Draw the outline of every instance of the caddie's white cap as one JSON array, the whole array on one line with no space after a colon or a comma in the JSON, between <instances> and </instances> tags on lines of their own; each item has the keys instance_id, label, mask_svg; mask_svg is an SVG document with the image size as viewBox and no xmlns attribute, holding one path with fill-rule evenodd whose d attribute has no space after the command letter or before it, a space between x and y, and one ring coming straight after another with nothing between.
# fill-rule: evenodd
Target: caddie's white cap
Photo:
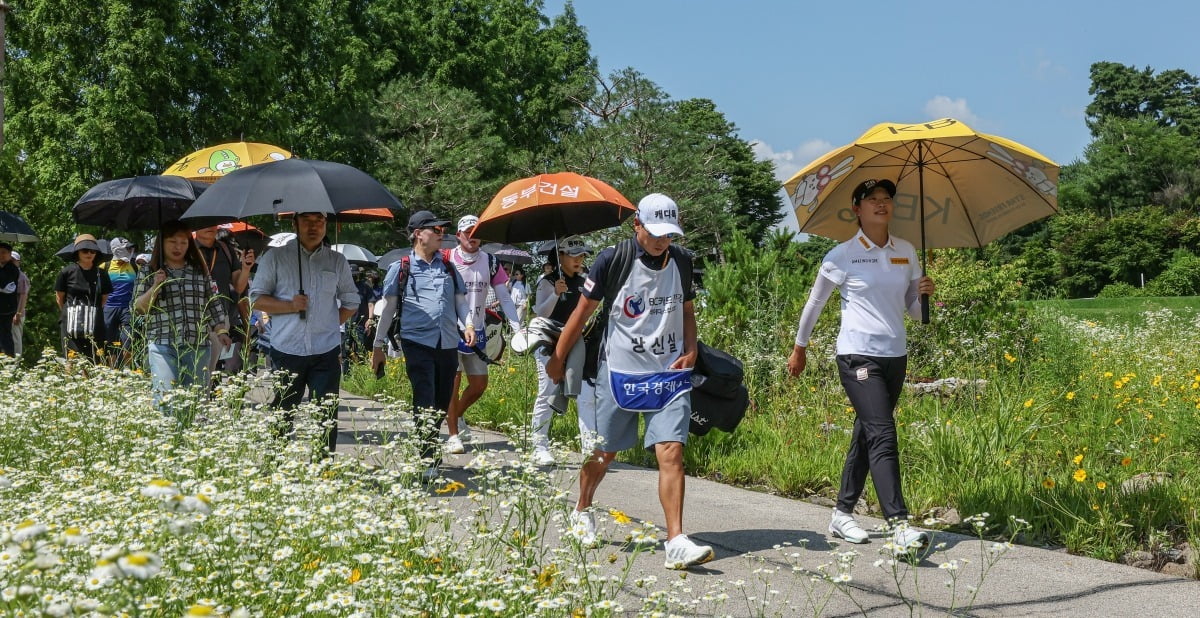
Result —
<instances>
[{"instance_id":1,"label":"caddie's white cap","mask_svg":"<svg viewBox=\"0 0 1200 618\"><path fill-rule=\"evenodd\" d=\"M674 201L666 195L658 193L652 193L642 198L639 202L637 212L637 217L641 224L653 236L660 237L672 234L683 236L683 232L678 222L678 207Z\"/></svg>"},{"instance_id":2,"label":"caddie's white cap","mask_svg":"<svg viewBox=\"0 0 1200 618\"><path fill-rule=\"evenodd\" d=\"M474 215L465 215L458 220L456 230L459 232L464 232L476 226L479 221L479 217Z\"/></svg>"}]
</instances>

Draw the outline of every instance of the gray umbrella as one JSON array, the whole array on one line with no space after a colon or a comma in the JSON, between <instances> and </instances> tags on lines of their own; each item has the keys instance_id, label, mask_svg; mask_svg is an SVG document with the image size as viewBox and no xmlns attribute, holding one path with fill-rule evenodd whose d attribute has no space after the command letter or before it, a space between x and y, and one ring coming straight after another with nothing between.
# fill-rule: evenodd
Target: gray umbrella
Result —
<instances>
[{"instance_id":1,"label":"gray umbrella","mask_svg":"<svg viewBox=\"0 0 1200 618\"><path fill-rule=\"evenodd\" d=\"M332 247L333 251L340 253L352 264L358 264L364 266L372 266L376 265L378 258L368 250L358 245L350 244L337 244Z\"/></svg>"},{"instance_id":2,"label":"gray umbrella","mask_svg":"<svg viewBox=\"0 0 1200 618\"><path fill-rule=\"evenodd\" d=\"M18 215L11 213L0 211L0 241L26 243L37 242L38 238L32 228Z\"/></svg>"},{"instance_id":3,"label":"gray umbrella","mask_svg":"<svg viewBox=\"0 0 1200 618\"><path fill-rule=\"evenodd\" d=\"M515 264L532 264L534 258L530 253L515 246L499 243L488 243L480 247L482 250L493 255L502 262L507 262Z\"/></svg>"},{"instance_id":4,"label":"gray umbrella","mask_svg":"<svg viewBox=\"0 0 1200 618\"><path fill-rule=\"evenodd\" d=\"M348 165L326 161L293 158L245 167L231 172L204 192L180 218L198 228L258 215L277 215L281 213L323 213L332 217L343 211L383 208L399 210L404 207L386 188L368 174ZM304 294L302 286L298 293Z\"/></svg>"}]
</instances>

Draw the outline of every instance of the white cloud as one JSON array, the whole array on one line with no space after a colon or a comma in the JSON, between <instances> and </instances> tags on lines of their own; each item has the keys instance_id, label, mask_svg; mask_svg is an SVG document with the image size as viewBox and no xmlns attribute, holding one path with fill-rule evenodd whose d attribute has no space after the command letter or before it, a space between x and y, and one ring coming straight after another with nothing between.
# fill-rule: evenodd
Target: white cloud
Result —
<instances>
[{"instance_id":1,"label":"white cloud","mask_svg":"<svg viewBox=\"0 0 1200 618\"><path fill-rule=\"evenodd\" d=\"M938 95L925 103L924 110L927 115L932 118L953 118L968 124L976 124L979 119L970 109L965 98L952 99L944 95Z\"/></svg>"},{"instance_id":2,"label":"white cloud","mask_svg":"<svg viewBox=\"0 0 1200 618\"><path fill-rule=\"evenodd\" d=\"M782 182L788 179L801 169L820 156L831 150L833 146L826 140L815 138L805 141L796 148L791 150L776 151L771 145L759 140L752 141L751 146L758 160L772 161L775 165L775 177Z\"/></svg>"},{"instance_id":3,"label":"white cloud","mask_svg":"<svg viewBox=\"0 0 1200 618\"><path fill-rule=\"evenodd\" d=\"M751 148L759 160L772 161L775 165L775 176L782 183L820 156L831 150L833 146L826 140L815 138L801 143L796 149L777 151L769 144L760 140L751 141ZM780 193L785 217L776 227L798 233L799 226L789 199L782 189ZM808 234L802 234L796 239L802 241L807 239Z\"/></svg>"}]
</instances>

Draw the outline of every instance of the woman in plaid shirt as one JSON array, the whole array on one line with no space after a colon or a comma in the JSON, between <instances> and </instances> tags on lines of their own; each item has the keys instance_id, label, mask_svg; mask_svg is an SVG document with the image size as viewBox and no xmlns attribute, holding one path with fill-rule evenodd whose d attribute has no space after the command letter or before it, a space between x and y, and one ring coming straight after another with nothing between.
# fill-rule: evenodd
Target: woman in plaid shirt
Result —
<instances>
[{"instance_id":1,"label":"woman in plaid shirt","mask_svg":"<svg viewBox=\"0 0 1200 618\"><path fill-rule=\"evenodd\" d=\"M148 358L156 407L162 408L163 394L174 386L207 385L209 378L207 369L210 352L208 330L214 327L222 345L227 346L231 343L225 324L226 312L223 304L216 296L216 285L207 270L189 229L181 222L171 222L162 226L160 247L156 245L150 265L151 275L140 280L135 293L134 312L148 316L145 322L145 336L148 346Z\"/></svg>"}]
</instances>

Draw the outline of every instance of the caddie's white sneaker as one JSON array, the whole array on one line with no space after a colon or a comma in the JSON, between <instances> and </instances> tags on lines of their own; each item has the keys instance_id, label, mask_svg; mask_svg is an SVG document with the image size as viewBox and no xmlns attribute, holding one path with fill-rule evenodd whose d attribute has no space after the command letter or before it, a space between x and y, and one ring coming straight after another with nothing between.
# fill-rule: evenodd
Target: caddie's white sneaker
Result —
<instances>
[{"instance_id":1,"label":"caddie's white sneaker","mask_svg":"<svg viewBox=\"0 0 1200 618\"><path fill-rule=\"evenodd\" d=\"M570 528L569 533L576 537L585 548L596 548L599 544L596 534L596 527L594 515L591 511L580 511L572 510L569 518Z\"/></svg>"},{"instance_id":2,"label":"caddie's white sneaker","mask_svg":"<svg viewBox=\"0 0 1200 618\"><path fill-rule=\"evenodd\" d=\"M465 453L465 447L461 439L458 435L452 435L447 438L445 445L445 452L452 454L461 454Z\"/></svg>"},{"instance_id":3,"label":"caddie's white sneaker","mask_svg":"<svg viewBox=\"0 0 1200 618\"><path fill-rule=\"evenodd\" d=\"M866 531L861 528L855 519L851 514L844 513L835 508L832 517L828 530L831 535L845 540L850 543L859 544L867 543L869 537Z\"/></svg>"},{"instance_id":4,"label":"caddie's white sneaker","mask_svg":"<svg viewBox=\"0 0 1200 618\"><path fill-rule=\"evenodd\" d=\"M693 542L684 534L680 534L668 541L665 545L666 554L665 565L666 569L681 570L703 564L712 560L715 555L713 547L704 545L698 545Z\"/></svg>"},{"instance_id":5,"label":"caddie's white sneaker","mask_svg":"<svg viewBox=\"0 0 1200 618\"><path fill-rule=\"evenodd\" d=\"M467 424L464 418L460 416L458 419L457 424L458 435L462 441L469 442L471 438L471 429Z\"/></svg>"},{"instance_id":6,"label":"caddie's white sneaker","mask_svg":"<svg viewBox=\"0 0 1200 618\"><path fill-rule=\"evenodd\" d=\"M539 466L553 466L556 462L552 453L546 447L539 447L534 449L533 457L534 463Z\"/></svg>"}]
</instances>

